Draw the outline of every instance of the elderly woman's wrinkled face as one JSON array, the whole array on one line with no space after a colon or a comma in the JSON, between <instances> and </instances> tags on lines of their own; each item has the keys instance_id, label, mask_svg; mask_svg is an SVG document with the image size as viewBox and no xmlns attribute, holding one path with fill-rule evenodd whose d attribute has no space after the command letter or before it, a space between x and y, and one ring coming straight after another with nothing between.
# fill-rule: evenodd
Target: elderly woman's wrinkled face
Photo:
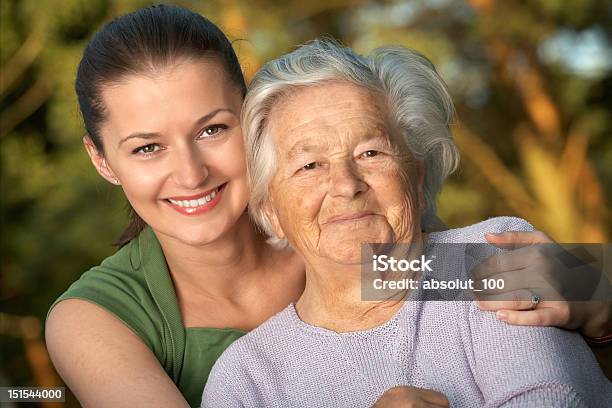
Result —
<instances>
[{"instance_id":1,"label":"elderly woman's wrinkled face","mask_svg":"<svg viewBox=\"0 0 612 408\"><path fill-rule=\"evenodd\" d=\"M326 258L342 264L360 263L360 244L371 242L410 242L420 231L422 168L413 158L396 130L389 125L385 105L381 96L367 89L349 83L339 82L298 89L278 101L270 114L269 129L277 150L277 168L270 185L270 217L279 237L286 237L294 248L308 260Z\"/></svg>"}]
</instances>

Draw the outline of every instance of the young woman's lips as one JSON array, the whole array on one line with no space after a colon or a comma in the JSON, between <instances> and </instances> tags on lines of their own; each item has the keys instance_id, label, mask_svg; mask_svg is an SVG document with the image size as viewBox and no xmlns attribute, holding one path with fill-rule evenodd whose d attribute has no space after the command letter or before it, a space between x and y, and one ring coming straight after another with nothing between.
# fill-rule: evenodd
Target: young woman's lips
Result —
<instances>
[{"instance_id":1,"label":"young woman's lips","mask_svg":"<svg viewBox=\"0 0 612 408\"><path fill-rule=\"evenodd\" d=\"M197 215L210 211L217 205L221 198L226 185L225 183L217 188L194 196L182 196L165 199L166 203L172 208L181 214L190 216Z\"/></svg>"}]
</instances>

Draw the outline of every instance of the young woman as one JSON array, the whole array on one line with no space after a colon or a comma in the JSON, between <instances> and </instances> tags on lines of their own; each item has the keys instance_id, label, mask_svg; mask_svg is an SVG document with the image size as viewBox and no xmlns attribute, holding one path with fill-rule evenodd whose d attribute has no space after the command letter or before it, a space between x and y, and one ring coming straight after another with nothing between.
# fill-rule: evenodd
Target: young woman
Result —
<instances>
[{"instance_id":1,"label":"young woman","mask_svg":"<svg viewBox=\"0 0 612 408\"><path fill-rule=\"evenodd\" d=\"M197 14L178 7L156 5L113 20L97 33L85 50L77 72L76 89L86 129L84 145L100 175L113 184L121 186L134 211L131 224L120 239L121 250L87 272L53 304L46 323L46 339L51 358L62 377L84 406L192 406L200 404L202 387L215 360L229 344L299 298L304 286L304 265L290 249L275 250L249 220L246 210L249 195L239 114L246 89L239 63L228 39L214 24ZM563 314L569 305L563 301L550 324L579 326L588 323L586 318L576 321ZM534 239L527 232L517 239ZM585 309L581 308L573 314L582 317Z\"/></svg>"}]
</instances>

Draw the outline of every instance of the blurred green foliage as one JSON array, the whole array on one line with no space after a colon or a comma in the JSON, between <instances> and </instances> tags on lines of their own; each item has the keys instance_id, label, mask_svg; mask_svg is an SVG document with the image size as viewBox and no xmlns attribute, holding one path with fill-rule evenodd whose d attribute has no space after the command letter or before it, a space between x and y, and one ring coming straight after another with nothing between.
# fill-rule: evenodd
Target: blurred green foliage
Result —
<instances>
[{"instance_id":1,"label":"blurred green foliage","mask_svg":"<svg viewBox=\"0 0 612 408\"><path fill-rule=\"evenodd\" d=\"M451 88L458 112L456 135L463 154L463 166L447 184L440 199L440 215L450 225L464 225L495 215L521 215L558 240L609 240L610 224L607 199L612 191L612 61L610 38L612 6L605 0L528 0L524 1L404 0L382 1L343 0L227 1L179 1L174 3L196 10L219 24L234 41L248 78L262 63L322 34L331 35L362 52L384 44L399 44L418 49L432 59ZM81 273L113 252L111 244L127 221L124 199L120 190L107 184L95 173L82 146L83 129L74 92L75 71L86 41L105 21L151 3L138 0L4 0L0 2L0 62L3 70L0 86L0 183L1 252L0 307L6 315L31 315L43 318L50 303ZM2 343L0 381L17 386L33 383L30 361L26 360L19 335L0 323Z\"/></svg>"}]
</instances>

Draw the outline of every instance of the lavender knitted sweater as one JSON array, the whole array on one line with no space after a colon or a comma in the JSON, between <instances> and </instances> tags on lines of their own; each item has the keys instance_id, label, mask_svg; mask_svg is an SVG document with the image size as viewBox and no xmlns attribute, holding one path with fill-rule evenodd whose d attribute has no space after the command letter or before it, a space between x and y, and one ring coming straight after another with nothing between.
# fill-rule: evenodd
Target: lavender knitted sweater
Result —
<instances>
[{"instance_id":1,"label":"lavender knitted sweater","mask_svg":"<svg viewBox=\"0 0 612 408\"><path fill-rule=\"evenodd\" d=\"M292 304L259 327L232 344L216 362L204 391L202 407L371 407L387 389L400 385L408 385L437 390L448 398L452 407L599 407L612 406L612 384L605 377L589 349L578 334L554 328L511 326L497 320L493 313L481 311L470 301L407 301L391 319L382 325L365 331L338 333L308 324L300 320ZM431 234L428 242L446 243L484 242L483 233L533 229L528 223L516 218L501 217L489 220L469 227ZM465 259L457 259L457 275L464 275Z\"/></svg>"}]
</instances>

